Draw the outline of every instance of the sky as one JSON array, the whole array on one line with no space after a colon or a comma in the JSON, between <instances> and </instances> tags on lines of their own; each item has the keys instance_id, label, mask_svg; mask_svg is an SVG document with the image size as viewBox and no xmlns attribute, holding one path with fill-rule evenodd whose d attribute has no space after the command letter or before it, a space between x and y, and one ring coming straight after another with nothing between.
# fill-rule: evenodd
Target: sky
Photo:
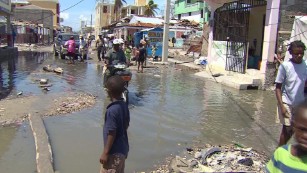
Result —
<instances>
[{"instance_id":1,"label":"sky","mask_svg":"<svg viewBox=\"0 0 307 173\"><path fill-rule=\"evenodd\" d=\"M81 23L81 19L86 20L88 25L90 25L90 23L91 13L93 16L93 26L95 23L95 4L96 0L85 0L76 6L66 11L62 12L61 12L60 16L65 20L60 25L71 26L75 32L80 30ZM79 2L81 0L60 0L60 11L70 7L75 4ZM160 9L162 9L163 8L163 4L165 4L165 0L154 0L156 4L158 4ZM134 0L126 0L127 4L134 4Z\"/></svg>"}]
</instances>

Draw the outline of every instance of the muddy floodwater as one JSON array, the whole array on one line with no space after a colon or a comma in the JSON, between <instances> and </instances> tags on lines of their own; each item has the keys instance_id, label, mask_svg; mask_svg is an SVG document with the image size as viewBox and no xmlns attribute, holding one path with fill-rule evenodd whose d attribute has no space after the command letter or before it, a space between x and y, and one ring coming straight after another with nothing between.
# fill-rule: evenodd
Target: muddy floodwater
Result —
<instances>
[{"instance_id":1,"label":"muddy floodwater","mask_svg":"<svg viewBox=\"0 0 307 173\"><path fill-rule=\"evenodd\" d=\"M209 81L195 77L192 72L180 70L178 66L168 66L170 67L147 68L144 74L140 74L133 71L133 77L129 87L131 119L129 130L130 151L126 165L126 172L145 171L151 170L155 165L164 161L165 157L176 154L187 147L200 142L204 143L219 144L239 143L270 154L276 146L280 126L275 124L276 104L274 93L270 91L260 91L256 90L240 91ZM51 54L43 53L23 52L13 60L2 60L1 65L1 74L0 89L2 98L15 98L17 93L22 91L24 95L42 95L55 94L63 92L81 92L90 93L97 96L97 103L94 107L67 115L48 117L44 118L44 122L49 135L54 157L54 168L61 173L71 173L98 172L100 166L98 161L103 148L102 141L102 130L105 108L109 103L105 93L102 88L102 65L90 60L86 63L77 63L73 65L66 64L65 61L55 58ZM35 172L35 148L31 130L28 123L24 122L19 127L0 127L0 172L13 173ZM48 93L44 92L32 81L40 78L48 78L53 84ZM64 75L48 74L41 71L42 67L49 64L64 68ZM40 104L44 104L43 100Z\"/></svg>"}]
</instances>

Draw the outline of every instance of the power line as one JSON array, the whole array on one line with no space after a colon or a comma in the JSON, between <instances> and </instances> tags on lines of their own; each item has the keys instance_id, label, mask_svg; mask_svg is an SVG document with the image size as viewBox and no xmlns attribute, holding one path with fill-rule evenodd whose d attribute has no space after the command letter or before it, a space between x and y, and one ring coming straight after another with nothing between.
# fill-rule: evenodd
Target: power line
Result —
<instances>
[{"instance_id":1,"label":"power line","mask_svg":"<svg viewBox=\"0 0 307 173\"><path fill-rule=\"evenodd\" d=\"M68 10L76 6L85 0L80 0L80 1L73 5L59 12L63 12Z\"/></svg>"},{"instance_id":2,"label":"power line","mask_svg":"<svg viewBox=\"0 0 307 173\"><path fill-rule=\"evenodd\" d=\"M61 11L60 10L60 14L62 12L64 12L78 5L85 0L80 0L80 1L73 5ZM39 19L35 21L30 21L36 23L37 22L45 19L53 16L58 15L54 13L53 14Z\"/></svg>"}]
</instances>

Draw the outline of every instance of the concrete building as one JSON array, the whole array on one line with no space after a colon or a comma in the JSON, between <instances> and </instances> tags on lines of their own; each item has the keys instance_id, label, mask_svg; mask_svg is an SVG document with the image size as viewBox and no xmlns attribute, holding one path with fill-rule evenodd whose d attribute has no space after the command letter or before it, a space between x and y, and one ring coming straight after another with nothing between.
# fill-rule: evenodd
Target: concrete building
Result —
<instances>
[{"instance_id":1,"label":"concrete building","mask_svg":"<svg viewBox=\"0 0 307 173\"><path fill-rule=\"evenodd\" d=\"M114 6L114 1L111 1L101 0L96 2L95 13L95 37L97 38L101 31L103 27L105 27L109 25L114 21L115 21L115 17Z\"/></svg>"},{"instance_id":2,"label":"concrete building","mask_svg":"<svg viewBox=\"0 0 307 173\"><path fill-rule=\"evenodd\" d=\"M280 15L280 19L279 34L280 42L281 44L284 40L288 40L291 34L292 29L295 18L295 16L306 16L307 14L307 1L305 0L281 0Z\"/></svg>"},{"instance_id":3,"label":"concrete building","mask_svg":"<svg viewBox=\"0 0 307 173\"><path fill-rule=\"evenodd\" d=\"M12 21L25 21L30 22L34 24L39 24L43 26L44 28L48 28L52 30L54 25L53 20L53 13L51 10L42 8L35 5L27 5L25 6L15 7L12 17Z\"/></svg>"},{"instance_id":4,"label":"concrete building","mask_svg":"<svg viewBox=\"0 0 307 173\"><path fill-rule=\"evenodd\" d=\"M257 0L203 0L208 3L211 14L211 18L209 24L209 31L208 60L210 69L221 71L226 71L235 74L242 73L252 78L252 81L259 81L253 78L260 78L262 82L262 86L266 87L274 83L275 74L276 68L275 70L274 58L279 19L280 0L265 0L261 1ZM249 70L249 65L253 69Z\"/></svg>"},{"instance_id":5,"label":"concrete building","mask_svg":"<svg viewBox=\"0 0 307 173\"><path fill-rule=\"evenodd\" d=\"M50 43L50 42L54 36L53 35L53 13L51 10L42 8L35 5L26 5L22 6L19 6L14 9L12 17L12 22L14 23L16 30L17 34L16 43L39 43L43 44L46 43Z\"/></svg>"},{"instance_id":6,"label":"concrete building","mask_svg":"<svg viewBox=\"0 0 307 173\"><path fill-rule=\"evenodd\" d=\"M60 28L61 32L66 33L73 33L73 31L72 27L68 26L61 26Z\"/></svg>"},{"instance_id":7,"label":"concrete building","mask_svg":"<svg viewBox=\"0 0 307 173\"><path fill-rule=\"evenodd\" d=\"M135 0L134 3L135 6L144 6L148 4L148 0Z\"/></svg>"},{"instance_id":8,"label":"concrete building","mask_svg":"<svg viewBox=\"0 0 307 173\"><path fill-rule=\"evenodd\" d=\"M60 7L59 0L28 0L28 2L29 2L33 5L35 5L42 8L51 10L53 13L53 24L54 29L59 29L60 25Z\"/></svg>"},{"instance_id":9,"label":"concrete building","mask_svg":"<svg viewBox=\"0 0 307 173\"><path fill-rule=\"evenodd\" d=\"M176 0L174 6L174 17L180 20L186 19L190 21L194 21L195 22L200 23L200 26L204 26L202 25L206 22L208 22L209 11L205 2L197 0Z\"/></svg>"},{"instance_id":10,"label":"concrete building","mask_svg":"<svg viewBox=\"0 0 307 173\"><path fill-rule=\"evenodd\" d=\"M144 15L145 7L145 6L129 5L122 7L120 16L121 18L130 17L132 15Z\"/></svg>"},{"instance_id":11,"label":"concrete building","mask_svg":"<svg viewBox=\"0 0 307 173\"><path fill-rule=\"evenodd\" d=\"M129 5L122 7L119 13L115 13L114 8L114 1L112 0L99 0L101 1L97 1L95 11L95 36L97 37L100 32L101 34L102 29L114 23L118 20L122 18L129 17L132 15L143 15L145 10L145 6L147 2L146 0L135 0L135 4L133 5Z\"/></svg>"}]
</instances>

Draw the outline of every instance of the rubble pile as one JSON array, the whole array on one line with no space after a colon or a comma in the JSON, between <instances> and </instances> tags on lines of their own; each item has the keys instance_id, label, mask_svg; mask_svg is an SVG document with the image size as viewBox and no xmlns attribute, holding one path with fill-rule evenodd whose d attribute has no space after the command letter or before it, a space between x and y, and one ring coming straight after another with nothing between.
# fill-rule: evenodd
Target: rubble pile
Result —
<instances>
[{"instance_id":1,"label":"rubble pile","mask_svg":"<svg viewBox=\"0 0 307 173\"><path fill-rule=\"evenodd\" d=\"M70 113L79 111L85 108L87 108L91 107L95 104L96 100L96 96L95 96L88 94L82 93L78 93L68 97L60 98L54 100L54 107L45 115L48 116L52 116L64 114L68 114Z\"/></svg>"},{"instance_id":2,"label":"rubble pile","mask_svg":"<svg viewBox=\"0 0 307 173\"><path fill-rule=\"evenodd\" d=\"M268 161L268 157L263 153L259 153L251 148L245 148L239 145L216 146L206 145L206 148L187 148L187 151L185 152L183 157L177 156L171 160L168 167L164 165L160 166L155 172L154 170L153 173L179 172L191 173L208 172L256 172L260 173L265 172L265 166Z\"/></svg>"}]
</instances>

